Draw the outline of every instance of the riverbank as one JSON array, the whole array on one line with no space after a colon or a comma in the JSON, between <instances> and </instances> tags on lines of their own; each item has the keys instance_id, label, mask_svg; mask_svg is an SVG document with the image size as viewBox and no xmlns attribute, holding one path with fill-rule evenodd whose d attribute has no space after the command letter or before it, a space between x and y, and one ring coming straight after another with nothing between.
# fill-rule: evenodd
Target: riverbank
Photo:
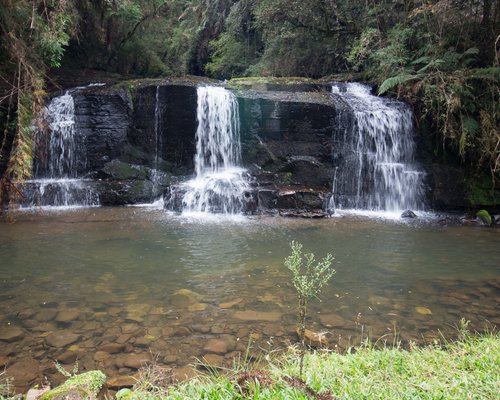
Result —
<instances>
[{"instance_id":1,"label":"riverbank","mask_svg":"<svg viewBox=\"0 0 500 400\"><path fill-rule=\"evenodd\" d=\"M126 400L195 399L238 399L242 398L265 399L357 399L361 398L378 399L434 399L438 398L455 399L473 398L490 399L496 398L500 388L500 334L494 333L478 337L466 336L454 343L435 344L424 347L413 347L407 350L391 345L383 346L363 345L351 349L344 354L328 351L317 351L306 355L305 374L302 380L298 378L298 358L292 347L285 356L274 358L260 370L243 361L236 362L234 368L227 370L214 370L179 384L173 384L168 370L155 366L143 368L133 388L120 390L116 393L105 390L101 391L102 398Z\"/></svg>"}]
</instances>

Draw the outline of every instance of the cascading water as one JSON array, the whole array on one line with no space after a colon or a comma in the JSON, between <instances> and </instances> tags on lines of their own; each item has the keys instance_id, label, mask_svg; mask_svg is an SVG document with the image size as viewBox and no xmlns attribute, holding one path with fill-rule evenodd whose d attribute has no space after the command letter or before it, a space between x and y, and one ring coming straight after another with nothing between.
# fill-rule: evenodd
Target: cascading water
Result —
<instances>
[{"instance_id":1,"label":"cascading water","mask_svg":"<svg viewBox=\"0 0 500 400\"><path fill-rule=\"evenodd\" d=\"M335 180L330 205L342 209L360 209L372 211L382 211L399 212L403 210L424 210L424 202L423 173L414 162L415 145L413 137L412 109L405 103L372 95L370 87L357 83L335 84L331 90L347 105L347 109L339 112L337 121L344 136L339 142L339 146L334 146L334 160L338 160L339 173Z\"/></svg>"},{"instance_id":2,"label":"cascading water","mask_svg":"<svg viewBox=\"0 0 500 400\"><path fill-rule=\"evenodd\" d=\"M28 181L24 186L24 193L26 198L22 204L29 207L40 206L70 207L77 206L92 206L99 205L98 196L87 183L89 182L78 177L78 169L85 167L85 158L80 150L75 128L75 112L74 99L70 92L66 92L63 96L53 98L46 108L46 119L48 124L49 138L44 150L36 149L36 154L43 153L42 157L35 165L35 179Z\"/></svg>"},{"instance_id":3,"label":"cascading water","mask_svg":"<svg viewBox=\"0 0 500 400\"><path fill-rule=\"evenodd\" d=\"M195 177L182 185L184 192L182 203L183 213L197 212L212 213L238 214L243 212L245 204L244 195L249 186L246 177L246 170L240 167L241 153L238 104L235 95L224 88L207 86L197 88L197 117L198 125L196 134Z\"/></svg>"}]
</instances>

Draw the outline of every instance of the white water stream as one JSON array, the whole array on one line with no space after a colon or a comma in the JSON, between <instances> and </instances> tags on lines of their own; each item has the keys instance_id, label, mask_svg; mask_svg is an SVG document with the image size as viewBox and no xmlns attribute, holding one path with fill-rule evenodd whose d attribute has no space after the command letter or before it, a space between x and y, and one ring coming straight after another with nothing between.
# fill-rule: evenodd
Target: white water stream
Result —
<instances>
[{"instance_id":1,"label":"white water stream","mask_svg":"<svg viewBox=\"0 0 500 400\"><path fill-rule=\"evenodd\" d=\"M210 213L239 214L244 211L244 193L249 187L246 177L246 170L240 167L241 153L238 104L235 95L226 89L219 87L206 86L197 88L197 116L198 126L196 134L195 177L182 185L185 192L182 200L183 208L183 214L196 213Z\"/></svg>"},{"instance_id":2,"label":"white water stream","mask_svg":"<svg viewBox=\"0 0 500 400\"><path fill-rule=\"evenodd\" d=\"M413 125L411 108L402 102L394 101L371 95L369 87L358 83L348 83L332 87L332 93L340 97L350 108L355 120L350 123L351 128L346 134L345 141L350 141L355 154L351 156L334 181L330 208L376 211L400 214L403 210L424 211L423 171L414 162L415 145L413 137Z\"/></svg>"},{"instance_id":3,"label":"white water stream","mask_svg":"<svg viewBox=\"0 0 500 400\"><path fill-rule=\"evenodd\" d=\"M62 208L99 206L98 196L89 185L89 181L78 176L78 163L85 163L85 150L82 145L78 145L77 134L75 127L75 106L72 94L69 90L64 95L56 97L48 104L45 110L49 136L47 148L41 150L44 159L35 172L35 179L27 181L24 185L25 199L23 207L31 208L37 206Z\"/></svg>"}]
</instances>

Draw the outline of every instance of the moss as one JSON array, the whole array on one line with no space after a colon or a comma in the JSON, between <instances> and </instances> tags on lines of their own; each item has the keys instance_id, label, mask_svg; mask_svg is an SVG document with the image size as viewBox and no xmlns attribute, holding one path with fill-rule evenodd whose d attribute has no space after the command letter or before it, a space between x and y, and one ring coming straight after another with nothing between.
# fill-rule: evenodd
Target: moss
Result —
<instances>
[{"instance_id":1,"label":"moss","mask_svg":"<svg viewBox=\"0 0 500 400\"><path fill-rule=\"evenodd\" d=\"M477 178L468 179L466 183L467 200L472 207L479 208L494 208L498 205L500 198L500 192L498 182L496 188L492 188L492 184L491 177L484 175Z\"/></svg>"},{"instance_id":2,"label":"moss","mask_svg":"<svg viewBox=\"0 0 500 400\"><path fill-rule=\"evenodd\" d=\"M476 214L477 218L479 218L482 222L488 224L486 225L491 225L492 223L492 218L488 211L487 211L483 209L481 210L479 210Z\"/></svg>"},{"instance_id":3,"label":"moss","mask_svg":"<svg viewBox=\"0 0 500 400\"><path fill-rule=\"evenodd\" d=\"M96 397L106 381L106 376L101 371L95 370L73 376L61 385L51 390L40 398L40 400L51 400L60 398L64 398L65 394L76 393L80 394L87 398Z\"/></svg>"},{"instance_id":4,"label":"moss","mask_svg":"<svg viewBox=\"0 0 500 400\"><path fill-rule=\"evenodd\" d=\"M320 85L328 82L325 80L317 80L309 78L297 77L248 77L244 78L233 78L227 82L227 87L234 90L251 89L265 89L268 85L272 86L315 85Z\"/></svg>"},{"instance_id":5,"label":"moss","mask_svg":"<svg viewBox=\"0 0 500 400\"><path fill-rule=\"evenodd\" d=\"M116 179L122 180L129 179L136 179L143 180L147 178L147 168L143 166L130 164L117 160L113 160L104 166L103 171L104 172L109 175Z\"/></svg>"}]
</instances>

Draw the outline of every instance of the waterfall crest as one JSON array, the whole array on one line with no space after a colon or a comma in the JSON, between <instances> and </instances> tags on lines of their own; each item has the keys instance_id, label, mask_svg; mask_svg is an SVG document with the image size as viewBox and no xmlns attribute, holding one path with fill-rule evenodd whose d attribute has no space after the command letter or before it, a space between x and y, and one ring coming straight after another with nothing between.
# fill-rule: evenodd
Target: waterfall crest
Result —
<instances>
[{"instance_id":1,"label":"waterfall crest","mask_svg":"<svg viewBox=\"0 0 500 400\"><path fill-rule=\"evenodd\" d=\"M424 174L416 164L414 159L415 145L413 138L413 125L411 108L406 104L399 101L373 96L369 87L358 83L340 83L332 85L332 93L347 105L347 109L338 113L337 121L343 134L344 145L334 146L333 157L338 163L339 173L335 180L330 203L330 207L336 206L341 209L360 209L372 211L383 211L424 210L424 193L423 180Z\"/></svg>"}]
</instances>

